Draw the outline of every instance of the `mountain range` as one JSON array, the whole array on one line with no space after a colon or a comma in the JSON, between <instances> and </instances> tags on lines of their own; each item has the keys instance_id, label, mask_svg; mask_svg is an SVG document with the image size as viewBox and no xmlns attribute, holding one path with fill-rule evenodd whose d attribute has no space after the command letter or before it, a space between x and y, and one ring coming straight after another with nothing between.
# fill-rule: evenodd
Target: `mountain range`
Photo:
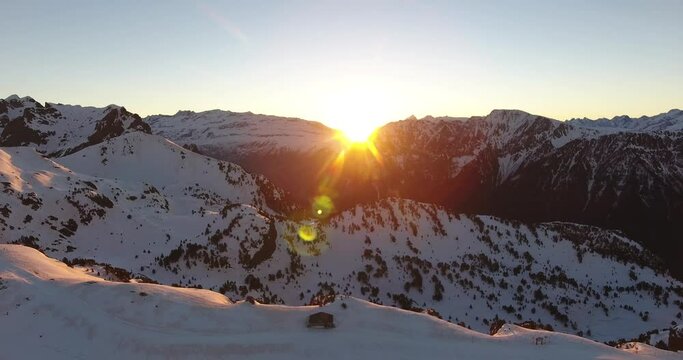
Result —
<instances>
[{"instance_id":1,"label":"mountain range","mask_svg":"<svg viewBox=\"0 0 683 360\"><path fill-rule=\"evenodd\" d=\"M379 128L373 142L382 158L382 166L369 166L360 171L353 165L363 161L364 154L351 154L339 177L337 207L344 210L357 204L389 197L399 197L441 205L455 212L495 215L527 222L569 221L622 231L663 258L674 275L681 279L683 275L679 260L683 252L683 130L683 110L673 110L656 116L633 119L626 116L600 120L575 119L563 122L514 110L496 110L487 116L467 118L430 117L393 122ZM293 200L305 204L314 196L327 173L322 171L340 152L338 143L329 142L333 131L305 121L268 117L270 125L261 127L261 115L211 111L202 113L180 112L173 116L153 116L146 118L153 131L181 145L190 146L207 155L239 164L249 171L263 174L292 195ZM238 139L226 142L225 137Z\"/></svg>"},{"instance_id":2,"label":"mountain range","mask_svg":"<svg viewBox=\"0 0 683 360\"><path fill-rule=\"evenodd\" d=\"M33 247L81 272L65 278L94 276L98 292L112 287L101 280L161 284L209 289L236 300L251 297L264 304L333 306L346 296L423 313L482 332L498 333L502 322L509 333L524 334L514 323L561 331L604 342L622 343L633 338L666 347L670 327L682 322L683 288L681 273L683 198L683 112L676 110L649 118L557 121L515 110L497 110L484 117L406 119L380 127L372 140L379 156L368 156L366 149L348 149L335 138L335 131L319 123L297 119L216 110L199 113L183 111L171 116L141 117L118 106L95 108L37 102L29 97L12 96L0 102L0 241ZM28 274L48 261L20 246L3 247L4 265ZM137 284L136 290L179 299L184 304L200 293ZM13 280L31 300L56 284L38 282L34 289ZM348 300L360 314L393 311L356 300ZM320 197L321 186L332 206L309 210ZM227 298L211 292L207 299L229 305ZM342 151L345 163L334 167ZM78 285L81 292L89 293L87 285ZM456 326L439 322L427 326ZM201 303L197 311L212 306Z\"/></svg>"}]
</instances>

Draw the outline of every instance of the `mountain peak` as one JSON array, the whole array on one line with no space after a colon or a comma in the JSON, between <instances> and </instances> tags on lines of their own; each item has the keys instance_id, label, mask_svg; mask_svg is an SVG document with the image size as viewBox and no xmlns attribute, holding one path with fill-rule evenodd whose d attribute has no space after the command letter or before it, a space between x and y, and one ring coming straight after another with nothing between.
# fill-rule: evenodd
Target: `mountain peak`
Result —
<instances>
[{"instance_id":1,"label":"mountain peak","mask_svg":"<svg viewBox=\"0 0 683 360\"><path fill-rule=\"evenodd\" d=\"M531 115L530 113L517 109L494 109L485 117L490 118L492 118L508 116L508 117L513 116L527 116Z\"/></svg>"},{"instance_id":2,"label":"mountain peak","mask_svg":"<svg viewBox=\"0 0 683 360\"><path fill-rule=\"evenodd\" d=\"M539 117L521 110L511 109L495 109L488 115L481 119L493 125L503 126L510 129L515 129L521 126L537 119Z\"/></svg>"},{"instance_id":3,"label":"mountain peak","mask_svg":"<svg viewBox=\"0 0 683 360\"><path fill-rule=\"evenodd\" d=\"M37 101L32 98L33 97L27 96L21 97L16 94L13 94L3 99L8 102L12 101L16 101L25 102L37 103Z\"/></svg>"}]
</instances>

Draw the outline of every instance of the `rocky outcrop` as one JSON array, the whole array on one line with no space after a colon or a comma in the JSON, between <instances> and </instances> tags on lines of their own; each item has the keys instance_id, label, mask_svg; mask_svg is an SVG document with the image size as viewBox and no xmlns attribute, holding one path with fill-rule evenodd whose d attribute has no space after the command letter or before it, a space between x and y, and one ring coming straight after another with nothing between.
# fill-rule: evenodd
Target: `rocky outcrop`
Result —
<instances>
[{"instance_id":1,"label":"rocky outcrop","mask_svg":"<svg viewBox=\"0 0 683 360\"><path fill-rule=\"evenodd\" d=\"M42 133L29 127L25 119L20 117L8 122L0 134L0 146L26 146L32 144L40 145L46 143L47 134Z\"/></svg>"}]
</instances>

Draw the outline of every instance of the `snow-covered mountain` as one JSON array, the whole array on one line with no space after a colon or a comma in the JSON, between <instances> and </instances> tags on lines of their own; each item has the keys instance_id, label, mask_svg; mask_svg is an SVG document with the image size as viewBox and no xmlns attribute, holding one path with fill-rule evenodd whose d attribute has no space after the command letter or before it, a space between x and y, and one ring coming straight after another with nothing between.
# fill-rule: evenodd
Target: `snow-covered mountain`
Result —
<instances>
[{"instance_id":1,"label":"snow-covered mountain","mask_svg":"<svg viewBox=\"0 0 683 360\"><path fill-rule=\"evenodd\" d=\"M486 216L457 215L433 205L395 198L358 206L324 220L290 217L281 192L260 176L252 176L237 166L191 152L157 136L135 131L94 145L62 158L46 159L28 147L3 148L0 169L3 191L0 195L0 223L3 240L36 247L53 257L84 265L113 277L150 279L166 284L206 287L240 299L249 294L267 303L308 304L334 294L344 294L410 309L433 308L444 318L485 332L497 318L511 322L534 321L603 341L630 338L678 320L683 306L683 285L669 276L661 262L639 245L618 234L588 226L565 223L526 225ZM303 228L316 234L313 241L304 241L299 234Z\"/></svg>"},{"instance_id":2,"label":"snow-covered mountain","mask_svg":"<svg viewBox=\"0 0 683 360\"><path fill-rule=\"evenodd\" d=\"M122 107L111 105L104 108L86 107L49 103L41 104L30 97L19 98L16 94L0 100L0 146L22 146L31 145L41 153L51 156L60 156L69 154L91 145L128 132L135 131L150 132L149 126L136 114L132 114Z\"/></svg>"},{"instance_id":3,"label":"snow-covered mountain","mask_svg":"<svg viewBox=\"0 0 683 360\"><path fill-rule=\"evenodd\" d=\"M305 307L235 303L220 294L204 290L176 288L158 285L133 283L113 283L85 273L79 268L71 268L24 246L0 245L0 316L6 326L0 326L0 336L3 340L2 356L9 358L53 358L57 359L96 358L102 359L139 358L151 359L186 358L210 359L217 358L262 359L267 358L296 359L312 357L339 358L451 359L454 355L461 359L499 358L503 354L508 359L681 359L680 355L636 343L617 349L575 336L540 330L530 330L506 324L493 336L478 333L427 315L376 305L352 298L340 298L324 307L311 306ZM307 317L320 310L334 315L335 329L312 329L305 326Z\"/></svg>"},{"instance_id":4,"label":"snow-covered mountain","mask_svg":"<svg viewBox=\"0 0 683 360\"><path fill-rule=\"evenodd\" d=\"M314 180L319 169L317 165L324 163L344 149L335 137L336 131L316 122L292 118L217 110L203 112L181 111L172 116L162 115L149 116L144 119L154 129L154 133L167 138L187 148L219 159L237 163L248 171L263 174L299 199L306 198L316 187Z\"/></svg>"},{"instance_id":5,"label":"snow-covered mountain","mask_svg":"<svg viewBox=\"0 0 683 360\"><path fill-rule=\"evenodd\" d=\"M266 153L291 152L308 152L317 151L331 147L340 148L340 144L334 139L335 131L317 122L299 119L256 114L250 112L242 113L218 110L211 110L202 112L180 111L174 115L157 115L146 117L144 121L154 127L155 133L183 144L194 145L202 151L216 155L220 155L222 151L229 150L225 155L216 157L234 156L240 154L244 155L254 152Z\"/></svg>"},{"instance_id":6,"label":"snow-covered mountain","mask_svg":"<svg viewBox=\"0 0 683 360\"><path fill-rule=\"evenodd\" d=\"M305 242L295 235L297 223L278 223L276 249L268 259L255 268L240 263L240 236L234 221L215 228L203 239L198 237L174 249L158 259L157 278L166 283L179 279L176 273L193 276L185 284L212 288L238 298L249 294L268 302L295 304L315 302L331 294L346 294L408 309L432 308L445 319L466 324L479 331L486 331L497 318L510 322L532 320L562 331L575 333L601 340L616 340L613 325L619 328L619 337L630 338L650 329L677 321L683 305L683 285L662 272L662 264L639 246L619 235L595 228L573 224L553 223L528 226L491 217L454 215L430 205L401 200L391 200L350 210L332 218L328 224L314 224L319 239L313 242ZM231 266L228 270L213 266L214 259L223 259ZM226 244L227 252L216 251L221 244Z\"/></svg>"},{"instance_id":7,"label":"snow-covered mountain","mask_svg":"<svg viewBox=\"0 0 683 360\"><path fill-rule=\"evenodd\" d=\"M460 121L407 121L390 124L380 130L376 146L385 158L381 189L388 189L387 194L442 204L459 211L493 214L528 221L559 220L590 224L622 230L665 258L679 277L683 275L683 269L677 260L683 252L683 222L683 213L683 131L617 131L582 127L516 111L495 111L486 117ZM419 186L427 182L433 186ZM660 116L651 120L657 122Z\"/></svg>"},{"instance_id":8,"label":"snow-covered mountain","mask_svg":"<svg viewBox=\"0 0 683 360\"><path fill-rule=\"evenodd\" d=\"M3 148L0 152L0 172L3 190L0 197L3 211L0 226L4 240L41 239L47 251L83 249L100 249L106 253L126 254L124 241L129 237L144 239L151 244L167 242L166 236L182 236L182 220L202 217L209 207L219 208L229 204L251 208L259 211L274 212L268 205L283 211L287 205L282 202L284 196L264 178L247 173L238 166L190 152L160 137L139 132L133 132L104 142L59 159L60 163L44 158L32 148L26 147Z\"/></svg>"},{"instance_id":9,"label":"snow-covered mountain","mask_svg":"<svg viewBox=\"0 0 683 360\"><path fill-rule=\"evenodd\" d=\"M435 315L485 333L503 323L527 322L602 341L628 340L683 322L683 284L669 274L675 254L677 243L645 224L653 220L672 227L681 203L681 132L668 131L617 132L577 126L517 111L495 111L486 117L409 119L382 127L374 141L382 159L371 165L363 149L345 149L346 165L335 175L339 179L331 196L339 211L313 216L303 209L331 161L344 149L329 128L301 120L222 112L193 113L183 112L171 117L154 117L150 135L144 121L120 108L107 120L81 116L83 108L64 105L52 122L27 121L8 108L6 119L23 121L27 129L45 134L45 142L11 143L0 149L0 242L28 245L93 275L120 281L140 281L213 290L238 300L250 295L264 303L295 305L323 303L340 294ZM656 234L663 247L635 242L625 233L576 223L577 213L585 217L579 222L629 230L628 225ZM518 222L494 216L464 215L459 212L498 214L535 221ZM229 157L268 176L251 174L238 165L214 157ZM39 114L39 106L24 106L23 114ZM5 103L28 104L32 101L11 97ZM299 189L297 205L285 190ZM77 131L61 124L88 123ZM17 135L8 124L2 134ZM643 202L625 202L635 194ZM55 136L69 139L60 145Z\"/></svg>"},{"instance_id":10,"label":"snow-covered mountain","mask_svg":"<svg viewBox=\"0 0 683 360\"><path fill-rule=\"evenodd\" d=\"M526 221L571 221L622 230L663 257L679 278L683 278L683 269L677 260L683 252L683 172L683 112L677 110L647 118L634 119L619 117L612 120L575 120L563 122L514 110L495 110L486 116L469 118L429 117L421 119L412 118L388 124L378 130L375 144L382 157L382 165L374 164L360 174L353 166L343 169L337 191L343 194L335 203L340 210L361 203L387 197L398 197L439 204L458 212L486 213ZM321 137L311 138L311 152L301 147L295 151L274 139L266 146L256 145L258 137L252 137L251 143L240 136L240 146L224 143L219 137L203 138L194 131L192 140L201 152L238 163L251 171L264 174L277 185L292 193L293 198L305 203L317 192L323 170L340 152L337 147L327 147ZM166 117L151 124L153 133L162 133L180 144L190 144L178 133L185 126L184 117ZM260 127L257 117L241 113L241 120ZM214 134L222 131L216 122L201 131ZM230 120L230 113L212 112L212 116ZM307 122L295 121L298 128Z\"/></svg>"}]
</instances>

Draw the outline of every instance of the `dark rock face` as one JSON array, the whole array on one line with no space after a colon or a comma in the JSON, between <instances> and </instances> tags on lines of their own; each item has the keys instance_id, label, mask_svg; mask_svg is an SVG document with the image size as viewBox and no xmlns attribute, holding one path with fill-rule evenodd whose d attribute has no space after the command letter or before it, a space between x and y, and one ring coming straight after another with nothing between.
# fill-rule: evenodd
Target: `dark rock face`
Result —
<instances>
[{"instance_id":1,"label":"dark rock face","mask_svg":"<svg viewBox=\"0 0 683 360\"><path fill-rule=\"evenodd\" d=\"M0 146L25 146L31 144L42 144L46 143L46 134L43 134L27 126L25 119L20 117L13 120L9 121L0 134Z\"/></svg>"},{"instance_id":2,"label":"dark rock face","mask_svg":"<svg viewBox=\"0 0 683 360\"><path fill-rule=\"evenodd\" d=\"M582 138L574 140L559 148L543 142L542 137L553 138L548 126L538 127L544 121L536 120L508 146L481 150L456 176L448 177L443 168L427 158L438 159L438 155L418 156L416 160L404 167L403 175L413 178L401 183L412 182L407 188L392 182L387 188L400 187L401 196L443 205L459 211L489 214L526 221L566 221L589 224L624 231L628 236L641 242L665 259L673 273L679 278L683 277L683 268L678 261L683 253L683 183L683 154L680 150L683 146L683 136L679 134L645 134L621 133L590 139ZM526 149L532 149L526 160L506 178L502 178L499 158L515 156ZM432 147L430 152L438 152L445 144ZM540 139L532 137L534 133L543 135ZM560 126L551 132L564 131ZM399 170L389 176L399 176Z\"/></svg>"},{"instance_id":3,"label":"dark rock face","mask_svg":"<svg viewBox=\"0 0 683 360\"><path fill-rule=\"evenodd\" d=\"M256 252L253 256L245 255L240 257L244 267L248 269L252 269L267 260L271 258L276 249L277 233L274 221L270 220L269 229L267 233L262 236L262 243L260 248Z\"/></svg>"},{"instance_id":4,"label":"dark rock face","mask_svg":"<svg viewBox=\"0 0 683 360\"><path fill-rule=\"evenodd\" d=\"M683 137L663 137L646 134L615 134L592 140L577 140L520 169L516 176L498 186L490 206L491 212L528 221L562 220L595 225L624 231L628 236L642 242L669 262L672 271L679 277L683 276L683 270L677 260L683 253L683 202L683 178L675 173L680 171L683 160L676 149L683 145Z\"/></svg>"},{"instance_id":5,"label":"dark rock face","mask_svg":"<svg viewBox=\"0 0 683 360\"><path fill-rule=\"evenodd\" d=\"M683 351L683 327L679 326L678 327L674 327L670 330L669 334L668 345L668 349L672 351Z\"/></svg>"},{"instance_id":6,"label":"dark rock face","mask_svg":"<svg viewBox=\"0 0 683 360\"><path fill-rule=\"evenodd\" d=\"M98 121L94 133L88 137L89 144L95 144L120 135L125 131L123 124L120 118L120 113L118 109L113 109L107 113L104 118Z\"/></svg>"},{"instance_id":7,"label":"dark rock face","mask_svg":"<svg viewBox=\"0 0 683 360\"><path fill-rule=\"evenodd\" d=\"M127 129L131 129L144 132L150 134L151 130L148 124L144 123L140 117L136 114L131 114L124 108L116 109L116 108L109 111L104 117L104 118L97 122L96 129L94 133L88 137L89 144L96 144L111 138L122 135ZM126 128L123 119L126 117L131 117L134 119Z\"/></svg>"},{"instance_id":8,"label":"dark rock face","mask_svg":"<svg viewBox=\"0 0 683 360\"><path fill-rule=\"evenodd\" d=\"M148 124L144 123L138 115L127 112L124 107L111 109L102 119L97 122L94 133L89 136L87 141L73 148L62 151L50 155L55 156L65 156L76 152L82 149L92 145L98 144L109 139L120 136L128 130L141 131L150 134L151 130ZM132 121L126 128L124 120L132 117Z\"/></svg>"}]
</instances>

